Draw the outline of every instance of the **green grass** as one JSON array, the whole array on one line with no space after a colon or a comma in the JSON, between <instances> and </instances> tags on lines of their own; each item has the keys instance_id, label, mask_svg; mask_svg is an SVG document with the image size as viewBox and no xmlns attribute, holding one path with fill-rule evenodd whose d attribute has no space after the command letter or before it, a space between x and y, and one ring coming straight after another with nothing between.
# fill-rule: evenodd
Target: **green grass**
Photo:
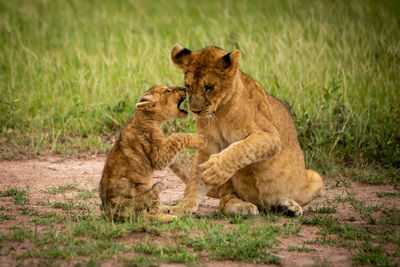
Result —
<instances>
[{"instance_id":1,"label":"green grass","mask_svg":"<svg viewBox=\"0 0 400 267\"><path fill-rule=\"evenodd\" d=\"M88 216L75 221L69 216L60 221L54 221L61 216L46 216L34 213L35 219L31 220L32 225L46 227L44 231L40 233L24 227L11 227L8 233L1 233L0 244L4 245L6 241L26 242L29 240L33 242L35 246L13 255L16 260L39 258L53 264L57 261L69 261L77 257L86 256L95 261L99 261L113 257L129 266L136 265L157 265L161 263L183 263L187 265L201 265L205 259L243 261L253 263L267 263L280 264L280 259L271 248L278 244L278 238L297 233L297 229L292 221L282 227L269 224L266 216L262 222L255 223L256 217L247 218L232 225L228 216L217 222L210 218L184 218L168 224L153 222L134 217L124 222L112 222L104 218L88 214ZM169 240L166 244L148 241L158 237L162 240ZM53 227L54 222L63 223L61 230ZM143 236L144 232L149 238L138 237L135 240L135 233ZM123 240L133 240L128 242Z\"/></svg>"},{"instance_id":2,"label":"green grass","mask_svg":"<svg viewBox=\"0 0 400 267\"><path fill-rule=\"evenodd\" d=\"M38 154L46 152L68 154L105 152L109 147L109 141L134 110L134 104L143 91L155 84L183 85L182 73L170 63L169 52L174 43L179 43L195 50L210 45L220 46L228 51L240 48L242 69L263 86L265 90L288 103L294 116L307 164L326 172L331 171L328 163L363 164L374 162L386 168L400 165L400 106L399 81L398 76L400 61L400 5L395 1L268 1L207 1L200 4L195 1L164 0L151 3L144 1L14 1L0 0L0 115L0 128L1 158L18 157L21 153ZM193 117L186 121L171 122L165 126L166 132L181 131L195 131Z\"/></svg>"},{"instance_id":3,"label":"green grass","mask_svg":"<svg viewBox=\"0 0 400 267\"><path fill-rule=\"evenodd\" d=\"M206 228L204 235L193 238L188 238L183 242L187 245L198 251L206 250L212 258L219 260L229 259L257 263L270 263L279 264L281 259L265 250L265 247L271 247L276 244L278 235L281 234L280 227L277 226L267 225L255 228L251 228L251 224L242 224L231 230L226 231L222 224Z\"/></svg>"},{"instance_id":4,"label":"green grass","mask_svg":"<svg viewBox=\"0 0 400 267\"><path fill-rule=\"evenodd\" d=\"M159 262L172 263L184 263L187 265L191 265L198 262L198 255L189 252L188 248L181 245L175 245L165 246L161 248L157 248L156 246L149 244L139 244L133 247L134 252L142 254L148 257L139 257L135 259L125 259L125 263L128 265L149 265L152 263L154 264Z\"/></svg>"},{"instance_id":5,"label":"green grass","mask_svg":"<svg viewBox=\"0 0 400 267\"><path fill-rule=\"evenodd\" d=\"M356 210L363 216L368 213L375 219L374 223L368 220L363 224L351 225L331 212L336 201L330 200L330 206L316 206L302 218L289 218L277 213L263 213L257 216L234 216L215 213L182 218L167 224L159 222L151 222L140 217L133 217L125 221L113 222L98 214L93 214L89 198L85 204L80 198L67 199L63 202L44 202L46 208L52 210L44 212L30 208L15 206L6 211L17 211L30 222L20 224L18 219L1 212L0 221L4 223L10 220L17 224L4 229L0 234L0 255L11 255L17 264L31 261L35 264L44 263L51 266L64 263L99 265L108 259L112 259L126 266L156 266L164 263L180 263L193 266L200 266L210 261L222 261L226 260L240 262L272 264L280 265L281 239L293 238L303 240L304 244L299 246L288 246L287 250L307 253L315 251L312 245L317 244L325 246L342 247L349 249L354 264L393 266L400 255L400 238L398 209L369 205L357 199L357 195L345 187L347 195L340 203ZM313 239L308 239L302 231L303 226L316 227L320 230ZM16 242L20 243L19 248L29 244L27 249L13 251ZM386 247L392 247L392 252L387 252ZM377 212L382 213L380 217L374 217ZM82 191L77 187L75 191Z\"/></svg>"},{"instance_id":6,"label":"green grass","mask_svg":"<svg viewBox=\"0 0 400 267\"><path fill-rule=\"evenodd\" d=\"M387 255L384 250L381 246L374 246L374 247L367 243L362 243L362 245L360 249L359 247L358 253L353 256L353 260L357 263L361 265L382 266L399 266L391 260Z\"/></svg>"}]
</instances>

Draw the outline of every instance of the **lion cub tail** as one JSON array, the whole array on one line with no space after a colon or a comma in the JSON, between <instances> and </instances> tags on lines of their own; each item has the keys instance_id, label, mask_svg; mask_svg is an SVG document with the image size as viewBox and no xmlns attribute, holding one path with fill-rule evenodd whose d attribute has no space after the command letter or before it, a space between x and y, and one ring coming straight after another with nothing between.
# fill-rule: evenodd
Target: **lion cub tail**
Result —
<instances>
[{"instance_id":1,"label":"lion cub tail","mask_svg":"<svg viewBox=\"0 0 400 267\"><path fill-rule=\"evenodd\" d=\"M301 204L304 205L310 202L314 197L318 195L321 189L323 184L323 180L321 176L316 172L310 169L306 169L306 183L304 191L303 191L305 194L303 200L305 201Z\"/></svg>"}]
</instances>

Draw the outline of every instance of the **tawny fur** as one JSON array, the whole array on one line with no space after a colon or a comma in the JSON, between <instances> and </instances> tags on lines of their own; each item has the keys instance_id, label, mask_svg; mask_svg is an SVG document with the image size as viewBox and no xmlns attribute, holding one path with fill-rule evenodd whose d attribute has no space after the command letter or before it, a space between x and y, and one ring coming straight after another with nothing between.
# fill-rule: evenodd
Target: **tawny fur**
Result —
<instances>
[{"instance_id":1,"label":"tawny fur","mask_svg":"<svg viewBox=\"0 0 400 267\"><path fill-rule=\"evenodd\" d=\"M135 113L127 121L109 154L104 167L99 191L102 202L102 209L108 215L116 219L126 218L134 214L156 220L167 222L173 220L174 216L160 213L160 204L159 193L162 189L162 183L151 185L154 170L161 170L167 167L173 160L178 152L186 147L191 148L201 148L205 146L206 138L194 134L176 133L165 139L160 128L163 121L176 118L185 119L188 112L179 109L179 105L186 97L185 89L180 87L155 86L144 93L137 105Z\"/></svg>"},{"instance_id":2,"label":"tawny fur","mask_svg":"<svg viewBox=\"0 0 400 267\"><path fill-rule=\"evenodd\" d=\"M302 215L302 206L310 202L319 192L323 183L322 178L314 171L305 169L304 156L299 144L296 130L290 114L281 102L267 93L254 81L239 69L240 53L238 49L230 54L219 48L210 47L194 52L175 44L171 52L171 57L174 64L183 71L185 84L189 99L190 110L195 114L197 132L208 139L207 147L196 152L191 175L186 188L184 198L180 204L171 208L172 213L180 215L195 212L207 191L217 191L220 199L220 210L227 213L242 214L257 214L259 209L266 209L281 207L298 216Z\"/></svg>"}]
</instances>

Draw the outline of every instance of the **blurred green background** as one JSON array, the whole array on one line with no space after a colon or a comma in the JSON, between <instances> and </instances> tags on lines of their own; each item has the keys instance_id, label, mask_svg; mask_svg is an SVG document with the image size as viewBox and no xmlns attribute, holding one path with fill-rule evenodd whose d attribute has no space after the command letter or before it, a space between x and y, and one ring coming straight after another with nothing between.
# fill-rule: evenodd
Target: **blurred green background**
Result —
<instances>
[{"instance_id":1,"label":"blurred green background","mask_svg":"<svg viewBox=\"0 0 400 267\"><path fill-rule=\"evenodd\" d=\"M0 157L8 159L28 155L55 153L66 155L106 152L120 128L134 110L134 104L143 91L155 84L183 85L183 74L174 67L169 58L170 49L176 42L195 51L211 44L229 50L240 49L242 57L241 69L263 86L265 90L285 102L293 114L308 164L325 172L334 165L347 166L373 165L385 169L398 169L400 165L400 6L397 1L232 1L186 1L178 0L152 1L12 0L0 0ZM185 121L169 122L164 127L166 133L177 131L195 131L193 117Z\"/></svg>"}]
</instances>

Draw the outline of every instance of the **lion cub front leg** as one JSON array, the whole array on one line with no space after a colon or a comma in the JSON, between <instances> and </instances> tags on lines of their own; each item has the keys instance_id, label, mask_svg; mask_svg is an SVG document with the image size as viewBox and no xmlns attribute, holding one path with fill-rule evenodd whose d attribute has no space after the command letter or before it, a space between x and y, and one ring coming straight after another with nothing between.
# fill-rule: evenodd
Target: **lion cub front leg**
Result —
<instances>
[{"instance_id":1,"label":"lion cub front leg","mask_svg":"<svg viewBox=\"0 0 400 267\"><path fill-rule=\"evenodd\" d=\"M172 163L173 159L179 151L185 148L189 148L200 149L207 145L207 139L204 137L196 134L184 133L175 133L166 139L160 144L158 148L151 156L153 166L157 169L161 170L165 168Z\"/></svg>"},{"instance_id":2,"label":"lion cub front leg","mask_svg":"<svg viewBox=\"0 0 400 267\"><path fill-rule=\"evenodd\" d=\"M220 186L229 180L235 172L244 167L258 161L263 160L267 157L280 152L280 141L279 134L275 128L273 128L270 133L260 131L252 134L245 139L232 144L220 153L212 155L209 160L199 166L200 173L202 178L207 185L216 186Z\"/></svg>"},{"instance_id":3,"label":"lion cub front leg","mask_svg":"<svg viewBox=\"0 0 400 267\"><path fill-rule=\"evenodd\" d=\"M198 205L203 199L207 192L210 187L206 186L204 182L200 177L198 168L199 164L206 161L209 157L211 153L214 149L212 147L208 147L208 149L198 150L196 152L192 167L192 171L190 179L187 181L183 199L178 205L169 207L169 211L173 214L179 216L189 215L192 214L198 210ZM208 145L211 146L211 144Z\"/></svg>"}]
</instances>

